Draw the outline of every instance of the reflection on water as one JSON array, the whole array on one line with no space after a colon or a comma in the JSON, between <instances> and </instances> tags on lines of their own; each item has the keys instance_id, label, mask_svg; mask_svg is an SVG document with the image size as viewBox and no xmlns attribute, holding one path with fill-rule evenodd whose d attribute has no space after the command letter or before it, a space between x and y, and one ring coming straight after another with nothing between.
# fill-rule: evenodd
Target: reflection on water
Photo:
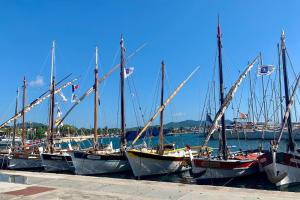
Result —
<instances>
[{"instance_id":1,"label":"reflection on water","mask_svg":"<svg viewBox=\"0 0 300 200\"><path fill-rule=\"evenodd\" d=\"M28 178L25 176L15 175L1 174L0 172L0 182L16 183L19 184L28 184Z\"/></svg>"}]
</instances>

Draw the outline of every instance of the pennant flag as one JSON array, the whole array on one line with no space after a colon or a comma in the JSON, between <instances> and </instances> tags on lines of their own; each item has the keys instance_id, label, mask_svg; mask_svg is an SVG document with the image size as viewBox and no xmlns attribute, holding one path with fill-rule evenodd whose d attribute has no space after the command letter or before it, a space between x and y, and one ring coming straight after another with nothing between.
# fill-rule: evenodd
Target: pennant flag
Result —
<instances>
[{"instance_id":1,"label":"pennant flag","mask_svg":"<svg viewBox=\"0 0 300 200\"><path fill-rule=\"evenodd\" d=\"M133 73L134 69L133 67L128 67L130 68L124 68L124 77L125 79L131 75Z\"/></svg>"},{"instance_id":2,"label":"pennant flag","mask_svg":"<svg viewBox=\"0 0 300 200\"><path fill-rule=\"evenodd\" d=\"M257 75L259 76L270 75L274 72L275 68L273 65L263 65L258 67Z\"/></svg>"},{"instance_id":3,"label":"pennant flag","mask_svg":"<svg viewBox=\"0 0 300 200\"><path fill-rule=\"evenodd\" d=\"M74 93L76 89L77 90L79 87L78 83L77 85L72 85L72 93Z\"/></svg>"},{"instance_id":4,"label":"pennant flag","mask_svg":"<svg viewBox=\"0 0 300 200\"><path fill-rule=\"evenodd\" d=\"M244 113L240 112L240 119L247 119L248 117L248 115Z\"/></svg>"},{"instance_id":5,"label":"pennant flag","mask_svg":"<svg viewBox=\"0 0 300 200\"><path fill-rule=\"evenodd\" d=\"M67 99L62 92L63 91L59 91L59 94L64 102L67 102Z\"/></svg>"},{"instance_id":6,"label":"pennant flag","mask_svg":"<svg viewBox=\"0 0 300 200\"><path fill-rule=\"evenodd\" d=\"M73 93L71 98L71 102L74 103L79 101L77 97L78 96Z\"/></svg>"}]
</instances>

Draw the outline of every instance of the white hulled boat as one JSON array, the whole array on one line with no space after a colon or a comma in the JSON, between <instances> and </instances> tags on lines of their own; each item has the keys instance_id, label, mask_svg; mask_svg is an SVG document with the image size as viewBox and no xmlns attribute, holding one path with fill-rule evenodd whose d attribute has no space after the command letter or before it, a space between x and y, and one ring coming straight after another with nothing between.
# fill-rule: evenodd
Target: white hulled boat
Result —
<instances>
[{"instance_id":1,"label":"white hulled boat","mask_svg":"<svg viewBox=\"0 0 300 200\"><path fill-rule=\"evenodd\" d=\"M86 150L81 150L75 151L71 153L72 159L76 174L87 175L118 173L132 170L131 169L129 163L124 152L126 144L125 131L125 107L124 84L125 61L124 52L124 42L122 37L120 44L121 54L120 70L121 88L121 149L114 149L111 144L106 148L98 144L98 135L97 131L98 127L98 99L99 101L98 88L99 81L98 78L98 48L96 47L95 77L94 88L93 86L94 94L94 133L93 148ZM89 93L85 93L87 94L82 97L84 97Z\"/></svg>"},{"instance_id":2,"label":"white hulled boat","mask_svg":"<svg viewBox=\"0 0 300 200\"><path fill-rule=\"evenodd\" d=\"M169 145L164 145L163 124L163 112L168 103L170 102L184 85L193 75L199 68L196 68L175 90L164 103L163 97L164 93L164 64L162 61L162 78L161 99L161 103L160 107L154 115L145 126L139 133L132 143L133 146L136 142L151 124L160 112L160 124L159 143L157 148L149 148L145 147L139 148L130 148L126 150L126 154L135 177L141 177L153 175L159 175L185 171L190 169L189 160L189 153L190 149L183 148L179 149L175 149L175 144Z\"/></svg>"},{"instance_id":3,"label":"white hulled boat","mask_svg":"<svg viewBox=\"0 0 300 200\"><path fill-rule=\"evenodd\" d=\"M271 142L270 152L260 157L259 160L261 166L266 173L269 181L275 184L279 187L287 187L291 185L300 185L300 149L296 150L296 145L294 141L293 134L292 124L290 112L295 98L296 91L298 87L300 80L300 76L298 75L291 97L289 95L288 77L286 63L286 52L285 37L284 32L282 32L281 39L281 52L282 58L283 68L285 95L286 111L282 123L280 133L278 139ZM286 125L287 125L289 138L288 139L287 152L278 152L278 146L280 142L283 137L283 133Z\"/></svg>"}]
</instances>

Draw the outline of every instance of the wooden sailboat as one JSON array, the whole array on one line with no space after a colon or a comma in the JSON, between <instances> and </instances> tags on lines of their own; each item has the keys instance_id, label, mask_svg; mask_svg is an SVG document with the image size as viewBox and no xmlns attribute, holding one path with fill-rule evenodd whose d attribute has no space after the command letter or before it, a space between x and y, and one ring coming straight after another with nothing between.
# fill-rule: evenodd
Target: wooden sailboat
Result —
<instances>
[{"instance_id":1,"label":"wooden sailboat","mask_svg":"<svg viewBox=\"0 0 300 200\"><path fill-rule=\"evenodd\" d=\"M76 174L87 175L104 174L125 172L126 171L130 171L130 166L128 161L125 155L126 142L125 117L125 105L124 82L124 71L125 67L124 46L124 41L122 37L120 44L121 56L120 70L121 88L121 144L120 149L115 149L110 145L105 147L98 144L98 135L97 131L98 127L98 88L99 83L98 76L98 48L96 47L95 77L94 88L94 134L93 147L88 150L79 150L75 151L71 154Z\"/></svg>"},{"instance_id":2,"label":"wooden sailboat","mask_svg":"<svg viewBox=\"0 0 300 200\"><path fill-rule=\"evenodd\" d=\"M177 149L175 148L175 144L168 145L164 145L163 124L163 113L166 106L171 101L184 85L193 75L199 68L197 68L189 75L187 79L182 82L164 103L164 62L162 62L162 74L161 99L161 103L160 107L154 115L140 132L137 136L132 143L133 146L139 138L146 130L150 126L153 121L158 115L160 112L160 123L159 142L157 148L146 148L148 147L126 149L126 154L129 161L135 177L142 177L152 175L159 175L177 172L187 171L190 168L188 164L189 160L189 149L185 148Z\"/></svg>"},{"instance_id":3,"label":"wooden sailboat","mask_svg":"<svg viewBox=\"0 0 300 200\"><path fill-rule=\"evenodd\" d=\"M45 171L53 172L70 171L72 172L74 170L72 161L71 157L68 153L67 150L62 151L64 150L56 149L54 146L54 130L55 122L54 118L55 96L55 76L54 72L55 64L55 41L53 41L52 46L51 72L50 91L49 111L49 115L48 134L48 145L46 149L43 153L41 153L42 164L44 168Z\"/></svg>"},{"instance_id":4,"label":"wooden sailboat","mask_svg":"<svg viewBox=\"0 0 300 200\"><path fill-rule=\"evenodd\" d=\"M17 121L15 118L13 128L13 133L11 145L10 147L8 146L7 145L7 149L3 150L1 148L0 153L0 169L4 169L8 166L10 157L10 153L15 151L16 145L16 141L17 125ZM18 110L19 91L19 87L17 90L16 100L15 109L15 114L17 114Z\"/></svg>"},{"instance_id":5,"label":"wooden sailboat","mask_svg":"<svg viewBox=\"0 0 300 200\"><path fill-rule=\"evenodd\" d=\"M296 184L300 184L300 149L296 149L296 145L293 139L293 131L291 117L290 112L292 105L294 101L294 97L300 80L300 76L298 76L295 86L292 94L290 98L289 94L289 90L287 69L286 62L286 52L285 35L282 31L281 40L281 48L283 71L284 85L285 93L285 97L286 111L282 121L280 134L277 140L271 142L271 151L267 154L262 155L259 159L260 164L267 175L268 179L279 187L285 187ZM288 143L286 152L278 152L278 146L281 140L286 124L288 129Z\"/></svg>"},{"instance_id":6,"label":"wooden sailboat","mask_svg":"<svg viewBox=\"0 0 300 200\"><path fill-rule=\"evenodd\" d=\"M220 90L220 108L215 117L211 126L208 131L208 133L203 146L206 147L211 136L217 129L219 120L221 120L221 128L220 146L219 150L220 156L212 156L208 151L200 152L198 156L190 155L191 159L192 171L194 177L198 181L218 179L224 179L250 175L258 172L258 158L259 153L255 152L242 152L230 153L226 141L226 133L225 116L224 114L240 84L254 65L257 59L257 58L251 63L247 67L243 73L241 74L239 78L231 88L224 99L224 93L222 61L222 52L221 33L220 24L218 23L217 33L218 49L219 72Z\"/></svg>"},{"instance_id":7,"label":"wooden sailboat","mask_svg":"<svg viewBox=\"0 0 300 200\"><path fill-rule=\"evenodd\" d=\"M13 148L12 155L9 161L8 169L38 169L42 168L42 164L40 156L39 148L36 145L33 149L29 149L26 145L26 134L25 117L25 113L26 93L26 80L24 76L23 85L23 95L22 106L23 104L22 113L22 134L21 138L22 142L20 150L16 150L14 146Z\"/></svg>"}]
</instances>

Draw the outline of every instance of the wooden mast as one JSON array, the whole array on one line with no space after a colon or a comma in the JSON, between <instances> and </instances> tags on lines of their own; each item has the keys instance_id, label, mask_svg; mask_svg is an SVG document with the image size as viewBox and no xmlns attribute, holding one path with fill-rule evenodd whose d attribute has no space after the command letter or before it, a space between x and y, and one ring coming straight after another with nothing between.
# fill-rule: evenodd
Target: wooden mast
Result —
<instances>
[{"instance_id":1,"label":"wooden mast","mask_svg":"<svg viewBox=\"0 0 300 200\"><path fill-rule=\"evenodd\" d=\"M14 119L13 134L12 147L12 151L16 150L15 149L15 140L17 129L17 121L18 120ZM17 88L16 102L15 109L15 114L19 113L18 112L18 104L19 92L19 88Z\"/></svg>"},{"instance_id":2,"label":"wooden mast","mask_svg":"<svg viewBox=\"0 0 300 200\"><path fill-rule=\"evenodd\" d=\"M281 42L282 60L283 74L284 82L285 96L285 100L286 108L288 107L289 103L289 94L288 77L286 63L286 53L285 36L284 32L283 30L281 37ZM288 132L289 136L289 140L287 148L287 152L291 151L294 152L295 148L295 146L292 134L292 128L291 115L289 115L287 120Z\"/></svg>"},{"instance_id":3,"label":"wooden mast","mask_svg":"<svg viewBox=\"0 0 300 200\"><path fill-rule=\"evenodd\" d=\"M199 69L201 67L197 66L184 81L182 81L179 85L168 98L164 101L163 105L158 108L158 109L148 122L146 124L143 128L138 134L132 142L131 145L134 145L146 130L152 123L160 113L161 111L165 109L165 108L177 94L182 88L192 77Z\"/></svg>"},{"instance_id":4,"label":"wooden mast","mask_svg":"<svg viewBox=\"0 0 300 200\"><path fill-rule=\"evenodd\" d=\"M224 102L224 87L223 78L222 59L222 49L221 34L221 30L219 20L218 18L217 38L218 40L218 54L219 72L220 91L220 105L222 106ZM221 126L222 124L221 130L221 134L222 142L221 149L224 161L225 159L226 161L228 156L227 153L226 134L225 116L224 113L221 119Z\"/></svg>"},{"instance_id":5,"label":"wooden mast","mask_svg":"<svg viewBox=\"0 0 300 200\"><path fill-rule=\"evenodd\" d=\"M94 150L96 150L98 145L98 139L97 141L98 135L97 136L98 123L98 98L99 100L98 86L99 82L98 84L98 47L96 47L95 52L95 74L94 91L94 139L93 144Z\"/></svg>"},{"instance_id":6,"label":"wooden mast","mask_svg":"<svg viewBox=\"0 0 300 200\"><path fill-rule=\"evenodd\" d=\"M280 54L281 54L280 49L279 43L277 43L278 57L278 61L279 77L279 87L280 103L280 115L282 120L283 118L283 112L282 97L282 84L281 86L282 82L281 73L281 69Z\"/></svg>"},{"instance_id":7,"label":"wooden mast","mask_svg":"<svg viewBox=\"0 0 300 200\"><path fill-rule=\"evenodd\" d=\"M123 36L121 36L120 47L121 52L120 65L120 82L121 102L121 149L123 152L127 144L126 136L126 132L125 127L126 129L125 118L125 101L124 86L124 82L125 76L124 78L125 68L125 63L124 50L125 52Z\"/></svg>"},{"instance_id":8,"label":"wooden mast","mask_svg":"<svg viewBox=\"0 0 300 200\"><path fill-rule=\"evenodd\" d=\"M54 95L55 89L55 76L54 72L55 64L55 41L53 41L52 46L52 50L51 67L51 85L50 89L51 93L50 102L50 107L49 112L50 110L49 123L49 132L50 136L49 140L50 148L50 153L53 153L54 149L53 145L53 141L54 119L54 109L55 93Z\"/></svg>"},{"instance_id":9,"label":"wooden mast","mask_svg":"<svg viewBox=\"0 0 300 200\"><path fill-rule=\"evenodd\" d=\"M25 118L25 111L26 95L26 79L24 75L23 84L23 91L22 106L22 140L21 138L22 143L22 147L24 150L26 139L26 133Z\"/></svg>"},{"instance_id":10,"label":"wooden mast","mask_svg":"<svg viewBox=\"0 0 300 200\"><path fill-rule=\"evenodd\" d=\"M164 141L163 124L163 120L164 108L160 113L160 124L159 141L159 152L157 152L161 155L163 154L164 148ZM164 61L162 61L161 66L161 102L160 106L163 106L164 100Z\"/></svg>"}]
</instances>

